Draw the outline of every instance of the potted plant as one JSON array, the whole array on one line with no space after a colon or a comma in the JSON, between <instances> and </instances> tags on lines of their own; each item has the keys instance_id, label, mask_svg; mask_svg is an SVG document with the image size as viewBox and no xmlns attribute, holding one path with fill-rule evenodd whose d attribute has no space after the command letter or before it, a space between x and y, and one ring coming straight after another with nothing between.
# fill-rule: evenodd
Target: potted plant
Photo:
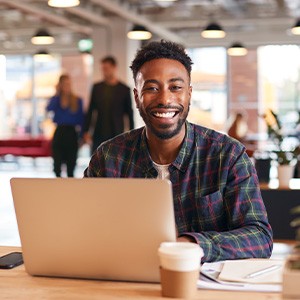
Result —
<instances>
[{"instance_id":1,"label":"potted plant","mask_svg":"<svg viewBox=\"0 0 300 300\"><path fill-rule=\"evenodd\" d=\"M287 258L284 268L283 273L283 292L284 298L293 299L300 299L300 284L299 286L300 280L300 206L296 206L298 207L293 208L291 212L292 214L296 214L299 216L291 222L291 226L296 228L296 241L298 241L294 248L294 252Z\"/></svg>"},{"instance_id":2,"label":"potted plant","mask_svg":"<svg viewBox=\"0 0 300 300\"><path fill-rule=\"evenodd\" d=\"M288 187L290 179L293 177L294 171L295 166L297 162L297 158L300 153L300 147L286 143L287 136L277 115L271 109L268 114L263 115L266 122L268 134L273 143L273 149L271 150L273 159L277 161L279 186L282 187Z\"/></svg>"}]
</instances>

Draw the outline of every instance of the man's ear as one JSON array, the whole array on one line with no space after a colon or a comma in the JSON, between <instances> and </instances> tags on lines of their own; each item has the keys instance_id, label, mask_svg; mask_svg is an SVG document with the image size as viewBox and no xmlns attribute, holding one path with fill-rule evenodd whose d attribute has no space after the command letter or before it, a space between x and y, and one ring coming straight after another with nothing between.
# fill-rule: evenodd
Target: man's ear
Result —
<instances>
[{"instance_id":1,"label":"man's ear","mask_svg":"<svg viewBox=\"0 0 300 300\"><path fill-rule=\"evenodd\" d=\"M189 107L191 104L192 90L192 86L190 85L188 89L189 101Z\"/></svg>"},{"instance_id":2,"label":"man's ear","mask_svg":"<svg viewBox=\"0 0 300 300\"><path fill-rule=\"evenodd\" d=\"M139 101L138 92L136 88L133 89L134 94L134 98L137 110L138 108L139 110Z\"/></svg>"},{"instance_id":3,"label":"man's ear","mask_svg":"<svg viewBox=\"0 0 300 300\"><path fill-rule=\"evenodd\" d=\"M192 92L192 86L190 84L189 89L189 97L191 100Z\"/></svg>"}]
</instances>

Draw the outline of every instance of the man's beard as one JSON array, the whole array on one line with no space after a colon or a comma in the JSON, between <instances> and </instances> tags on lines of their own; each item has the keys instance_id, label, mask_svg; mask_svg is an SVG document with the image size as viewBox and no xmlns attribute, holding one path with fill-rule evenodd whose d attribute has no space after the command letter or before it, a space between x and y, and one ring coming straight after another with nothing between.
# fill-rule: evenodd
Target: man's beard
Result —
<instances>
[{"instance_id":1,"label":"man's beard","mask_svg":"<svg viewBox=\"0 0 300 300\"><path fill-rule=\"evenodd\" d=\"M147 112L141 109L139 109L140 116L141 116L145 123L147 128L149 128L152 133L157 137L160 139L165 140L172 138L178 134L181 130L183 125L184 125L188 115L189 111L189 106L186 112L184 112L184 108L180 107L179 113L183 112L182 116L178 121L175 128L172 130L167 130L173 125L164 124L166 125L162 125L158 128L162 130L158 130L153 126L152 125L150 120L149 120ZM159 108L163 108L167 109L174 108L173 106L163 106L161 105L157 107Z\"/></svg>"}]
</instances>

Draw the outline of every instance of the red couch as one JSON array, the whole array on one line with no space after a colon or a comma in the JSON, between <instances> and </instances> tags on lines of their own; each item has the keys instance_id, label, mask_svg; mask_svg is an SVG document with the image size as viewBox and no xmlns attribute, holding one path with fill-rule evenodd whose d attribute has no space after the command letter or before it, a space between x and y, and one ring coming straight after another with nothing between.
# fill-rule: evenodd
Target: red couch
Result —
<instances>
[{"instance_id":1,"label":"red couch","mask_svg":"<svg viewBox=\"0 0 300 300\"><path fill-rule=\"evenodd\" d=\"M9 155L31 157L35 158L38 157L47 157L51 156L51 140L45 138L41 136L36 138L30 137L21 137L5 139L0 140L0 157L2 156Z\"/></svg>"}]
</instances>

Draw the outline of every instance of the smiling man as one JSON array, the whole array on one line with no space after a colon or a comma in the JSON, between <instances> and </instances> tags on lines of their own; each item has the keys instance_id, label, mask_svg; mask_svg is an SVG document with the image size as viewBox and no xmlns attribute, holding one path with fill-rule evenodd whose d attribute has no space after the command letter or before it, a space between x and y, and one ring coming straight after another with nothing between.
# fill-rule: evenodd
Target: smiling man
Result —
<instances>
[{"instance_id":1,"label":"smiling man","mask_svg":"<svg viewBox=\"0 0 300 300\"><path fill-rule=\"evenodd\" d=\"M192 91L190 79L192 61L182 46L168 41L152 42L139 50L131 66L135 83L134 93L136 106L145 123L145 127L133 130L101 144L93 156L88 167L85 171L85 177L112 177L167 178L172 181L175 217L179 241L185 241L197 243L204 249L203 261L212 261L256 257L270 257L272 249L272 232L261 196L255 170L246 153L243 145L227 136L207 128L190 123L186 120L188 115Z\"/></svg>"}]
</instances>

